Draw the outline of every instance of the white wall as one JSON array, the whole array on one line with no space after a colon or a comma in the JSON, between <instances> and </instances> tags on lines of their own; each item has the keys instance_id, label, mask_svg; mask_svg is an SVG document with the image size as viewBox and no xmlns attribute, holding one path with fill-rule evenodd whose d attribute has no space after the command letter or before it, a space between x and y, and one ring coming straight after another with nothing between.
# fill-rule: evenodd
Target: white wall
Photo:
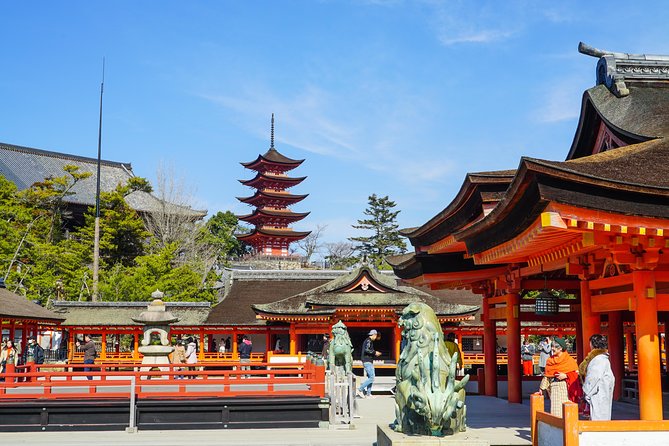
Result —
<instances>
[{"instance_id":1,"label":"white wall","mask_svg":"<svg viewBox=\"0 0 669 446\"><path fill-rule=\"evenodd\" d=\"M537 424L538 446L563 446L563 430L543 422L538 422ZM583 446L582 442L580 446Z\"/></svg>"},{"instance_id":2,"label":"white wall","mask_svg":"<svg viewBox=\"0 0 669 446\"><path fill-rule=\"evenodd\" d=\"M613 445L628 446L646 445L650 446L665 445L669 445L669 432L665 431L645 432L634 432L585 432L580 434L579 442L579 446L609 446Z\"/></svg>"}]
</instances>

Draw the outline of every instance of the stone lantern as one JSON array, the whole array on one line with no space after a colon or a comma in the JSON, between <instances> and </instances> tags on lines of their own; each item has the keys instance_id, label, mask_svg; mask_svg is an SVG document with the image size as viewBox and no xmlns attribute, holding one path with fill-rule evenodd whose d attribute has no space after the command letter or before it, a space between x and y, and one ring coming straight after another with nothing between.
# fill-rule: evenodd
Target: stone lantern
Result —
<instances>
[{"instance_id":1,"label":"stone lantern","mask_svg":"<svg viewBox=\"0 0 669 446\"><path fill-rule=\"evenodd\" d=\"M144 371L149 370L155 366L163 364L170 364L169 355L175 349L170 345L169 334L169 325L180 320L167 311L162 298L165 294L157 290L151 294L153 301L148 305L147 310L141 313L139 317L131 319L134 321L144 325L144 334L138 351L143 355L142 364L147 365L140 370ZM155 333L160 336L160 344L156 345L151 345L151 335ZM161 371L169 370L169 367L162 367Z\"/></svg>"}]
</instances>

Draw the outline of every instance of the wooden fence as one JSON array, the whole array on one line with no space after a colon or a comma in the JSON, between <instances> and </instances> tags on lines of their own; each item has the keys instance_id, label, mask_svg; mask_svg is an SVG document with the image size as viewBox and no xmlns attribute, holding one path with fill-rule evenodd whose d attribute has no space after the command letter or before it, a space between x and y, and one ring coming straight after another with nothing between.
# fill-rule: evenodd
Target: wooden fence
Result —
<instances>
[{"instance_id":1,"label":"wooden fence","mask_svg":"<svg viewBox=\"0 0 669 446\"><path fill-rule=\"evenodd\" d=\"M325 397L325 367L307 361L303 363L283 364L278 369L267 363L248 363L232 362L225 365L206 363L190 364L186 367L170 364L152 366L126 363L82 364L48 364L20 366L12 373L3 374L5 381L0 383L0 400L39 399L128 398L132 393L138 398L167 397L171 398L251 396L312 396Z\"/></svg>"},{"instance_id":2,"label":"wooden fence","mask_svg":"<svg viewBox=\"0 0 669 446\"><path fill-rule=\"evenodd\" d=\"M622 420L602 421L579 420L578 407L574 402L567 402L563 404L563 418L558 417L545 412L544 397L538 394L531 396L530 402L531 408L531 434L533 446L551 446L555 445L572 446L591 446L605 444L632 444L665 445L669 444L669 421Z\"/></svg>"}]
</instances>

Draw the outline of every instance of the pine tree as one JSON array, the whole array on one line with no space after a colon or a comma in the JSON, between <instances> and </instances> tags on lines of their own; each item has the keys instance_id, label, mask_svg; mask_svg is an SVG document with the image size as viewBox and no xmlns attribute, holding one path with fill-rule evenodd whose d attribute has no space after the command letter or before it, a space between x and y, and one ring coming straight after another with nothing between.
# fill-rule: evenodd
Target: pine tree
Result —
<instances>
[{"instance_id":1,"label":"pine tree","mask_svg":"<svg viewBox=\"0 0 669 446\"><path fill-rule=\"evenodd\" d=\"M372 194L368 199L368 206L364 213L368 218L357 221L357 225L352 226L356 229L361 229L374 232L371 236L365 236L348 238L350 241L356 243L355 250L362 255L366 255L371 263L380 269L388 268L385 258L390 255L406 252L406 245L399 233L398 226L396 219L400 211L393 211L396 203L390 200L387 196L378 198L376 194Z\"/></svg>"}]
</instances>

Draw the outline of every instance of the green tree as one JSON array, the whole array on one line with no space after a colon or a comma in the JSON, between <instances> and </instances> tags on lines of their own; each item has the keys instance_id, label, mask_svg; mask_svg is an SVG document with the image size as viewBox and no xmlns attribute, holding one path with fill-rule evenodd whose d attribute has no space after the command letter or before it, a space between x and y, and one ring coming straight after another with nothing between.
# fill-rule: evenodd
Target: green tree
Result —
<instances>
[{"instance_id":1,"label":"green tree","mask_svg":"<svg viewBox=\"0 0 669 446\"><path fill-rule=\"evenodd\" d=\"M132 265L136 257L145 254L147 243L151 235L145 228L143 221L137 212L128 205L125 198L136 191L151 192L151 187L147 180L139 177L133 177L125 184L119 184L113 191L100 193L100 262L102 269L109 268L118 263L128 266ZM85 216L85 224L78 232L79 239L84 243L91 246L93 245L95 222L95 209L91 206Z\"/></svg>"},{"instance_id":2,"label":"green tree","mask_svg":"<svg viewBox=\"0 0 669 446\"><path fill-rule=\"evenodd\" d=\"M389 265L384 261L387 256L405 252L406 248L405 242L399 233L398 226L396 219L400 211L393 211L396 203L390 200L388 196L382 197L372 194L368 199L368 206L363 213L369 217L358 221L352 228L371 231L373 235L348 238L350 241L356 243L355 249L362 255L366 255L371 263L380 269L389 269Z\"/></svg>"},{"instance_id":3,"label":"green tree","mask_svg":"<svg viewBox=\"0 0 669 446\"><path fill-rule=\"evenodd\" d=\"M172 301L199 301L204 300L214 302L216 298L216 294L212 286L215 280L214 275L209 275L203 284L199 273L188 264L176 265L179 253L176 244L172 243L165 246L157 252L137 257L134 266L128 266L118 263L107 270L101 277L100 291L103 300L124 301L146 301L154 290L159 289L165 293L165 300Z\"/></svg>"},{"instance_id":4,"label":"green tree","mask_svg":"<svg viewBox=\"0 0 669 446\"><path fill-rule=\"evenodd\" d=\"M239 229L238 218L230 211L223 212L219 211L211 217L200 230L197 239L197 243L203 246L211 248L211 253L215 264L221 266L225 264L228 257L233 256L238 256L244 254L244 247L235 236Z\"/></svg>"}]
</instances>

